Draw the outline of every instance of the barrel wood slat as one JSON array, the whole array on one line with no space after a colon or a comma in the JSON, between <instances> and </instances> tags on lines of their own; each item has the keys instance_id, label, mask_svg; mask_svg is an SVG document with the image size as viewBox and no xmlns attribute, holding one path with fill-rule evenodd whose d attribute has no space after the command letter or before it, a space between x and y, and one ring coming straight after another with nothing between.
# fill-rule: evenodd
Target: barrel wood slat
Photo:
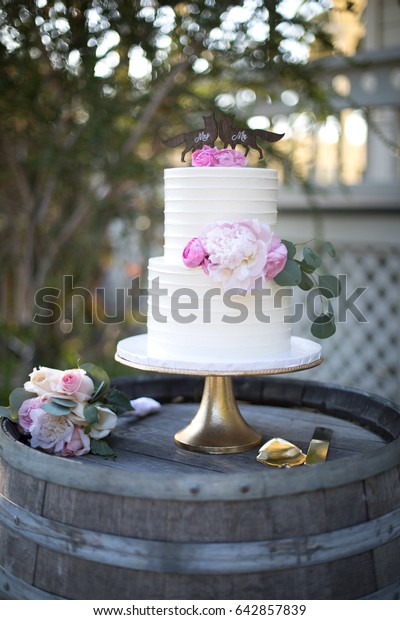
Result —
<instances>
[{"instance_id":1,"label":"barrel wood slat","mask_svg":"<svg viewBox=\"0 0 400 620\"><path fill-rule=\"evenodd\" d=\"M256 377L235 380L235 388L243 416L268 439L273 435L284 436L306 449L315 426L324 424L334 430L327 464L283 470L268 468L255 461L256 451L235 455L208 455L186 452L173 444L173 434L192 418L203 386L199 379L148 375L116 382L132 398L148 394L164 403L161 413L132 424L123 421L111 440L118 456L115 461L89 456L66 460L33 450L12 437L6 421L0 434L1 475L0 480L0 593L8 598L146 599L270 599L397 598L400 593L400 417L398 407L383 399L355 390L293 380Z\"/></svg>"}]
</instances>

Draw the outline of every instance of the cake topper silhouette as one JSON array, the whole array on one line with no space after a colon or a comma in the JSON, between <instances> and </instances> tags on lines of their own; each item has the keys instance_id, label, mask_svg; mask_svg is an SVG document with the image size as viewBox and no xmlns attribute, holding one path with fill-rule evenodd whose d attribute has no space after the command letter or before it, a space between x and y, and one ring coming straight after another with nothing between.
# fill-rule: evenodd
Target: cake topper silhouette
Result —
<instances>
[{"instance_id":1,"label":"cake topper silhouette","mask_svg":"<svg viewBox=\"0 0 400 620\"><path fill-rule=\"evenodd\" d=\"M175 147L185 143L185 147L181 154L181 161L185 162L185 155L190 151L194 151L200 149L205 145L212 147L219 136L225 149L230 145L234 150L238 144L245 148L246 157L250 148L257 150L259 154L259 159L263 159L263 153L257 142L257 137L271 143L279 141L284 135L260 129L238 128L234 127L234 116L223 114L218 124L214 114L213 113L208 116L203 116L204 124L203 128L180 134L176 136L162 141L164 145L171 147Z\"/></svg>"},{"instance_id":2,"label":"cake topper silhouette","mask_svg":"<svg viewBox=\"0 0 400 620\"><path fill-rule=\"evenodd\" d=\"M185 155L190 151L194 152L195 150L200 149L205 145L213 147L218 135L218 126L214 114L202 117L204 121L204 128L180 134L167 140L163 140L164 144L169 147L175 147L184 143L185 143L185 147L181 154L181 161L185 162Z\"/></svg>"},{"instance_id":3,"label":"cake topper silhouette","mask_svg":"<svg viewBox=\"0 0 400 620\"><path fill-rule=\"evenodd\" d=\"M234 116L227 115L223 115L219 124L219 136L223 143L225 149L229 144L234 150L237 145L245 146L245 155L246 157L251 147L259 152L259 159L263 159L263 153L257 142L257 137L271 143L279 141L284 135L260 129L253 130L248 128L237 128L233 126Z\"/></svg>"}]
</instances>

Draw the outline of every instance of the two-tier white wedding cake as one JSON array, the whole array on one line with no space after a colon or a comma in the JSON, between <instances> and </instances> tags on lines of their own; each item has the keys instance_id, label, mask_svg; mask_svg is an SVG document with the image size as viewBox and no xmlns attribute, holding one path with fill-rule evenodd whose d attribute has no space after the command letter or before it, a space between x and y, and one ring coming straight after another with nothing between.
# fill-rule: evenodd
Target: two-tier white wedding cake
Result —
<instances>
[{"instance_id":1,"label":"two-tier white wedding cake","mask_svg":"<svg viewBox=\"0 0 400 620\"><path fill-rule=\"evenodd\" d=\"M290 349L291 336L290 311L291 303L290 290L279 287L267 273L268 255L274 262L274 249L279 245L278 258L282 269L282 251L286 250L274 234L277 217L278 175L273 169L244 167L238 151L233 151L235 159L242 165L195 166L166 169L164 175L165 203L165 234L164 255L149 259L148 354L153 357L188 360L228 362L234 360L254 360ZM225 161L229 161L229 149L225 149Z\"/></svg>"}]
</instances>

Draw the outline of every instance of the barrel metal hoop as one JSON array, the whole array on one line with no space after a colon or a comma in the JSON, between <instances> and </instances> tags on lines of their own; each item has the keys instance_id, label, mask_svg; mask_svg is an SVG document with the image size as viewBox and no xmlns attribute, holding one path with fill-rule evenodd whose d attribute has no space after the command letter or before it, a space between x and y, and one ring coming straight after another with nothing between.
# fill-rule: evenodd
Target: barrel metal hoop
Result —
<instances>
[{"instance_id":1,"label":"barrel metal hoop","mask_svg":"<svg viewBox=\"0 0 400 620\"><path fill-rule=\"evenodd\" d=\"M36 587L13 574L0 565L0 598L14 600L69 600Z\"/></svg>"},{"instance_id":2,"label":"barrel metal hoop","mask_svg":"<svg viewBox=\"0 0 400 620\"><path fill-rule=\"evenodd\" d=\"M400 507L372 520L348 527L324 533L264 541L234 542L187 542L155 541L86 530L42 517L16 505L0 494L0 524L17 534L41 546L64 554L94 562L131 569L164 573L193 574L210 574L249 573L305 567L350 557L376 548L400 537Z\"/></svg>"}]
</instances>

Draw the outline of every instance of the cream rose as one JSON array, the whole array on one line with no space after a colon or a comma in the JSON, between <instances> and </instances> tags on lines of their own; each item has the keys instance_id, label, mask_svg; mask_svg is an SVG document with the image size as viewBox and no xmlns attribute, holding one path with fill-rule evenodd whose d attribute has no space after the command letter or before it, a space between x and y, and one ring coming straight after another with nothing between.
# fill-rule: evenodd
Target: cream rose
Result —
<instances>
[{"instance_id":1,"label":"cream rose","mask_svg":"<svg viewBox=\"0 0 400 620\"><path fill-rule=\"evenodd\" d=\"M96 406L99 416L99 420L95 423L91 425L91 430L89 434L93 439L101 439L107 436L115 427L117 423L117 415L109 409L105 407Z\"/></svg>"},{"instance_id":2,"label":"cream rose","mask_svg":"<svg viewBox=\"0 0 400 620\"><path fill-rule=\"evenodd\" d=\"M51 368L41 366L39 369L35 368L29 376L30 380L24 384L24 388L26 391L35 393L40 396L53 393L56 385L63 375L63 371Z\"/></svg>"}]
</instances>

